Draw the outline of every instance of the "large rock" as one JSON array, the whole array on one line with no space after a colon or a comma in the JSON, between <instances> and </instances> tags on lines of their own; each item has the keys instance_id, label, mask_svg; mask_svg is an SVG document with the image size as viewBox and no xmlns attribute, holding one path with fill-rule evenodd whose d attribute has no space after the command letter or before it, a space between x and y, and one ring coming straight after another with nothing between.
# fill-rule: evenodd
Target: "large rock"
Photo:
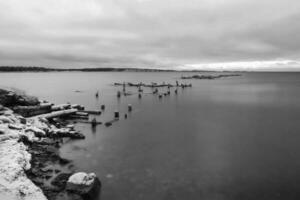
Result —
<instances>
[{"instance_id":1,"label":"large rock","mask_svg":"<svg viewBox=\"0 0 300 200\"><path fill-rule=\"evenodd\" d=\"M78 194L82 196L86 199L95 199L99 196L101 188L101 183L94 173L86 174L88 173L82 172L78 172L69 177L66 188L67 191L72 192Z\"/></svg>"},{"instance_id":2,"label":"large rock","mask_svg":"<svg viewBox=\"0 0 300 200\"><path fill-rule=\"evenodd\" d=\"M31 106L38 105L39 103L38 99L35 97L29 96L19 92L15 91L11 91L0 89L0 104L1 104L8 107L20 105L23 106Z\"/></svg>"},{"instance_id":3,"label":"large rock","mask_svg":"<svg viewBox=\"0 0 300 200\"><path fill-rule=\"evenodd\" d=\"M51 104L45 104L47 105L43 105L27 106L16 106L12 108L14 111L14 112L18 113L23 116L25 117L29 117L33 116L47 113L51 112Z\"/></svg>"}]
</instances>

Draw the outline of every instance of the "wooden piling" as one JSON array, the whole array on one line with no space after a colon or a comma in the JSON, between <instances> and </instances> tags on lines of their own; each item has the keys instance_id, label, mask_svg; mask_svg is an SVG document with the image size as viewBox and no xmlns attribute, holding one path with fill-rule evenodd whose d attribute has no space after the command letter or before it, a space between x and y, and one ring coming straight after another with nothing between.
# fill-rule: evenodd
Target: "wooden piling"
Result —
<instances>
[{"instance_id":1,"label":"wooden piling","mask_svg":"<svg viewBox=\"0 0 300 200\"><path fill-rule=\"evenodd\" d=\"M114 113L114 117L117 119L119 119L119 111L115 111Z\"/></svg>"},{"instance_id":2,"label":"wooden piling","mask_svg":"<svg viewBox=\"0 0 300 200\"><path fill-rule=\"evenodd\" d=\"M128 104L128 111L131 112L132 110L132 105L130 104Z\"/></svg>"}]
</instances>

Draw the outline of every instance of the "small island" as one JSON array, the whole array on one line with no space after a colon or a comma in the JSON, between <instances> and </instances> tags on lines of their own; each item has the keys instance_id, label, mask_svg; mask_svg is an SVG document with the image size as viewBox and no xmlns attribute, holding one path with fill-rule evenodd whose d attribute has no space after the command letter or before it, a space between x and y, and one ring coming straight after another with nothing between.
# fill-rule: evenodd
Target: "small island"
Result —
<instances>
[{"instance_id":1,"label":"small island","mask_svg":"<svg viewBox=\"0 0 300 200\"><path fill-rule=\"evenodd\" d=\"M195 75L185 76L181 76L181 79L216 79L228 77L241 76L241 74L220 74L216 75L212 74L197 74Z\"/></svg>"}]
</instances>

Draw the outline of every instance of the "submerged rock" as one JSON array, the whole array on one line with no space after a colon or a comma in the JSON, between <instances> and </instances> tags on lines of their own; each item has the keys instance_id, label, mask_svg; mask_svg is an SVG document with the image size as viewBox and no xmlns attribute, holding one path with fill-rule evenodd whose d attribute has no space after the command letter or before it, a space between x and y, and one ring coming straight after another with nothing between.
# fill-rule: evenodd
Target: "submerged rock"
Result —
<instances>
[{"instance_id":1,"label":"submerged rock","mask_svg":"<svg viewBox=\"0 0 300 200\"><path fill-rule=\"evenodd\" d=\"M113 124L110 122L106 122L105 125L107 127L111 126Z\"/></svg>"}]
</instances>

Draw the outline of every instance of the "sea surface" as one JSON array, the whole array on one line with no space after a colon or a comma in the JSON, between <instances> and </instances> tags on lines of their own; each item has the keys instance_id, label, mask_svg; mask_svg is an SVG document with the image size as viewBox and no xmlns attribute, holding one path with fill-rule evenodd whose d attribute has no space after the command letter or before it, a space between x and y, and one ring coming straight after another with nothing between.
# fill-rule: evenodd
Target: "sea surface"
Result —
<instances>
[{"instance_id":1,"label":"sea surface","mask_svg":"<svg viewBox=\"0 0 300 200\"><path fill-rule=\"evenodd\" d=\"M85 134L86 139L67 142L61 149L61 156L73 160L76 171L95 172L102 182L101 200L251 200L300 199L300 73L244 73L240 76L209 80L179 80L183 73L105 72L44 72L40 73L0 73L0 87L11 87L23 90L27 93L55 103L64 103L68 102L82 104L88 109L100 109L100 105L105 104L106 108L103 114L96 117L98 121L106 122L113 119L115 110L120 111L121 119L110 127L102 125L92 128L90 124L79 123L75 126ZM141 100L138 97L136 88L126 88L134 95L117 98L117 91L123 88L111 85L116 82L175 83L176 79L180 82L193 84L193 88L179 89L177 96L171 88L171 95L160 99L151 93L151 89L145 88ZM132 104L134 110L124 119L128 104ZM99 90L99 99L94 97Z\"/></svg>"}]
</instances>

